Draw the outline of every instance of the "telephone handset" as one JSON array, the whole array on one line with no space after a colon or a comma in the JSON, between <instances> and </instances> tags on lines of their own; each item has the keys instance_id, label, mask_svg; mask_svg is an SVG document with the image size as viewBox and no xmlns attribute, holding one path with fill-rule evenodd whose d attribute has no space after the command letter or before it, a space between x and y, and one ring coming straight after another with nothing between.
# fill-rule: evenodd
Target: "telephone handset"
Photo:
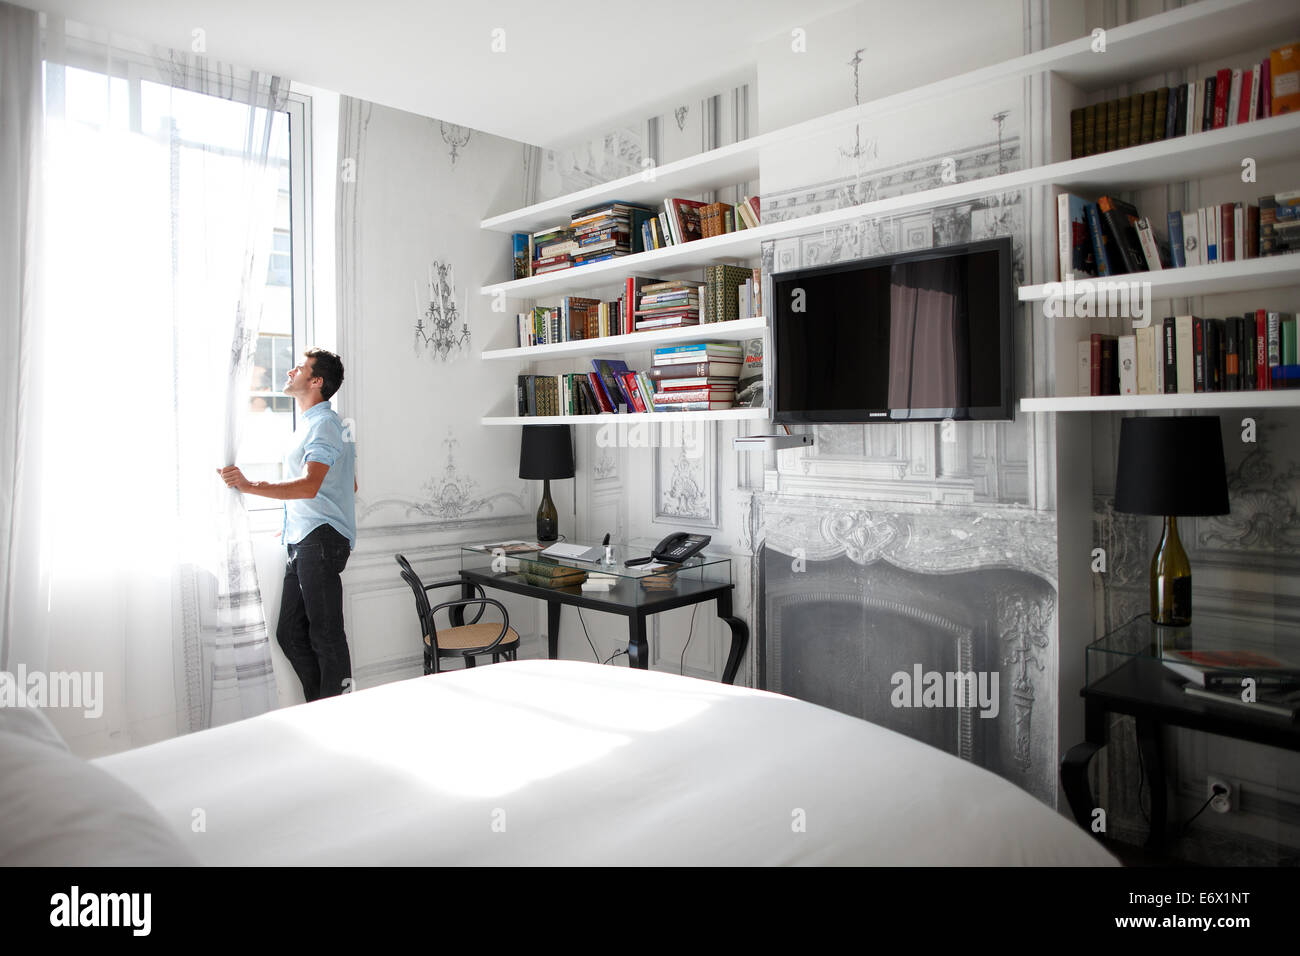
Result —
<instances>
[{"instance_id":1,"label":"telephone handset","mask_svg":"<svg viewBox=\"0 0 1300 956\"><path fill-rule=\"evenodd\" d=\"M679 532L668 535L653 549L650 557L634 559L625 562L625 566L631 567L655 561L677 564L681 564L699 552L710 543L711 537L707 535L693 534Z\"/></svg>"}]
</instances>

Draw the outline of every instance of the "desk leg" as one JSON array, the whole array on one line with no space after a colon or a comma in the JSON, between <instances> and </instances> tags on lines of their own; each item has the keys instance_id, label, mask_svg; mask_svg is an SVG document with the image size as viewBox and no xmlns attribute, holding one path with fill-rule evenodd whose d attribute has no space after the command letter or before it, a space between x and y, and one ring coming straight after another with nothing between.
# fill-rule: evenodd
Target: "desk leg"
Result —
<instances>
[{"instance_id":1,"label":"desk leg","mask_svg":"<svg viewBox=\"0 0 1300 956\"><path fill-rule=\"evenodd\" d=\"M560 633L561 612L562 606L558 601L547 601L547 623L548 657L552 660L558 659L558 645Z\"/></svg>"},{"instance_id":2,"label":"desk leg","mask_svg":"<svg viewBox=\"0 0 1300 956\"><path fill-rule=\"evenodd\" d=\"M1062 783L1067 802L1077 824L1092 833L1092 814L1096 806L1088 780L1088 768L1092 759L1105 743L1105 712L1088 701L1085 704L1085 742L1076 745L1068 751L1062 761L1060 770Z\"/></svg>"},{"instance_id":3,"label":"desk leg","mask_svg":"<svg viewBox=\"0 0 1300 956\"><path fill-rule=\"evenodd\" d=\"M629 617L629 639L628 652L631 668L648 669L649 659L646 623L646 616L633 612Z\"/></svg>"},{"instance_id":4,"label":"desk leg","mask_svg":"<svg viewBox=\"0 0 1300 956\"><path fill-rule=\"evenodd\" d=\"M732 608L731 591L726 591L717 598L717 616L727 624L731 632L731 644L722 679L722 683L733 684L749 640L749 629L745 622L732 616Z\"/></svg>"},{"instance_id":5,"label":"desk leg","mask_svg":"<svg viewBox=\"0 0 1300 956\"><path fill-rule=\"evenodd\" d=\"M1150 830L1146 846L1153 849L1161 848L1165 842L1167 817L1167 792L1160 737L1160 725L1153 720L1137 718L1136 723L1136 733L1139 750L1150 785L1151 801Z\"/></svg>"}]
</instances>

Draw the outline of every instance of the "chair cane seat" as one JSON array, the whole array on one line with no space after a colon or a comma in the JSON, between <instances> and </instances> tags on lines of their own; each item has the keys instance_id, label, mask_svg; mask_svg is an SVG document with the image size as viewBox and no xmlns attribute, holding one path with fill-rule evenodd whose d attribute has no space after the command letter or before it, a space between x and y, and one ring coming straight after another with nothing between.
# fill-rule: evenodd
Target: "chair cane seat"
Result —
<instances>
[{"instance_id":1,"label":"chair cane seat","mask_svg":"<svg viewBox=\"0 0 1300 956\"><path fill-rule=\"evenodd\" d=\"M463 650L490 645L497 637L501 629L500 623L482 622L444 629L437 632L439 650ZM520 637L512 627L507 627L506 635L496 649L503 651L517 646ZM426 634L423 639L426 646L431 646L430 636Z\"/></svg>"}]
</instances>

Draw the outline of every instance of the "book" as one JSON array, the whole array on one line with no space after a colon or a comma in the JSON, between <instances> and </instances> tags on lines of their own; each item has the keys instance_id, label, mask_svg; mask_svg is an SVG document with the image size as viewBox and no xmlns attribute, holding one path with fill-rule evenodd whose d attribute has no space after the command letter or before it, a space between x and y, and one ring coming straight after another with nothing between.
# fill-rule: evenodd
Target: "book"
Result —
<instances>
[{"instance_id":1,"label":"book","mask_svg":"<svg viewBox=\"0 0 1300 956\"><path fill-rule=\"evenodd\" d=\"M1147 266L1137 233L1136 225L1139 218L1136 208L1124 201L1110 196L1101 196L1098 201L1098 208L1115 241L1123 269L1117 271L1113 256L1110 265L1113 271L1134 272L1146 271Z\"/></svg>"},{"instance_id":2,"label":"book","mask_svg":"<svg viewBox=\"0 0 1300 956\"><path fill-rule=\"evenodd\" d=\"M1098 151L1096 144L1097 104L1089 104L1084 109L1083 150L1083 156L1095 155Z\"/></svg>"},{"instance_id":3,"label":"book","mask_svg":"<svg viewBox=\"0 0 1300 956\"><path fill-rule=\"evenodd\" d=\"M668 217L668 224L672 234L674 244L680 244L702 238L700 219L700 210L708 204L699 201L677 198L664 199L665 211Z\"/></svg>"},{"instance_id":4,"label":"book","mask_svg":"<svg viewBox=\"0 0 1300 956\"><path fill-rule=\"evenodd\" d=\"M1205 78L1203 85L1201 131L1213 130L1214 104L1216 95L1217 75L1210 75Z\"/></svg>"},{"instance_id":5,"label":"book","mask_svg":"<svg viewBox=\"0 0 1300 956\"><path fill-rule=\"evenodd\" d=\"M1266 58L1260 63L1261 73L1261 89L1260 112L1261 118L1272 116L1272 79L1271 56Z\"/></svg>"},{"instance_id":6,"label":"book","mask_svg":"<svg viewBox=\"0 0 1300 956\"><path fill-rule=\"evenodd\" d=\"M1087 200L1071 193L1062 193L1057 196L1058 210L1058 256L1059 280L1064 281L1067 275L1084 276L1094 276L1096 272L1095 258L1086 213Z\"/></svg>"},{"instance_id":7,"label":"book","mask_svg":"<svg viewBox=\"0 0 1300 956\"><path fill-rule=\"evenodd\" d=\"M1160 87L1156 92L1156 98L1154 108L1152 141L1162 141L1169 135L1169 125L1172 118L1169 112L1169 87Z\"/></svg>"},{"instance_id":8,"label":"book","mask_svg":"<svg viewBox=\"0 0 1300 956\"><path fill-rule=\"evenodd\" d=\"M1117 341L1118 383L1118 393L1122 395L1134 395L1138 393L1137 378L1137 367L1136 336L1132 334L1119 336Z\"/></svg>"},{"instance_id":9,"label":"book","mask_svg":"<svg viewBox=\"0 0 1300 956\"><path fill-rule=\"evenodd\" d=\"M1193 317L1193 392L1205 392L1207 383L1206 356L1206 334L1205 323L1198 317Z\"/></svg>"},{"instance_id":10,"label":"book","mask_svg":"<svg viewBox=\"0 0 1300 956\"><path fill-rule=\"evenodd\" d=\"M1240 68L1231 69L1230 78L1229 93L1227 103L1227 113L1225 125L1230 126L1236 125L1239 120L1240 104L1242 92L1242 83L1243 73Z\"/></svg>"},{"instance_id":11,"label":"book","mask_svg":"<svg viewBox=\"0 0 1300 956\"><path fill-rule=\"evenodd\" d=\"M1300 42L1293 42L1271 50L1269 56L1272 92L1270 116L1276 116L1300 110Z\"/></svg>"},{"instance_id":12,"label":"book","mask_svg":"<svg viewBox=\"0 0 1300 956\"><path fill-rule=\"evenodd\" d=\"M1178 392L1178 378L1176 332L1175 317L1164 317L1162 325L1162 366L1163 392L1167 394Z\"/></svg>"},{"instance_id":13,"label":"book","mask_svg":"<svg viewBox=\"0 0 1300 956\"><path fill-rule=\"evenodd\" d=\"M667 359L694 361L731 357L737 361L741 354L741 347L733 344L712 342L705 342L671 346L658 347L653 351L656 363L662 358Z\"/></svg>"},{"instance_id":14,"label":"book","mask_svg":"<svg viewBox=\"0 0 1300 956\"><path fill-rule=\"evenodd\" d=\"M1192 393L1194 389L1194 355L1193 324L1191 315L1180 315L1175 317L1177 370L1177 393Z\"/></svg>"},{"instance_id":15,"label":"book","mask_svg":"<svg viewBox=\"0 0 1300 956\"><path fill-rule=\"evenodd\" d=\"M1280 365L1296 365L1298 360L1297 351L1297 321L1295 316L1288 314L1280 314L1279 328L1280 332Z\"/></svg>"},{"instance_id":16,"label":"book","mask_svg":"<svg viewBox=\"0 0 1300 956\"><path fill-rule=\"evenodd\" d=\"M730 388L710 387L698 389L690 389L668 390L655 393L653 398L656 409L662 404L688 403L697 402L734 402L736 393L734 385Z\"/></svg>"},{"instance_id":17,"label":"book","mask_svg":"<svg viewBox=\"0 0 1300 956\"><path fill-rule=\"evenodd\" d=\"M1076 394L1080 396L1089 396L1094 395L1092 381L1092 348L1090 340L1086 339L1077 342L1077 358L1076 362L1077 374Z\"/></svg>"},{"instance_id":18,"label":"book","mask_svg":"<svg viewBox=\"0 0 1300 956\"><path fill-rule=\"evenodd\" d=\"M1157 394L1156 362L1159 351L1157 347L1156 328L1153 324L1145 327L1138 327L1134 332L1136 343L1137 394Z\"/></svg>"},{"instance_id":19,"label":"book","mask_svg":"<svg viewBox=\"0 0 1300 956\"><path fill-rule=\"evenodd\" d=\"M1182 222L1186 265L1193 266L1204 264L1204 254L1203 245L1201 240L1202 236L1199 226L1199 218L1195 211L1182 213Z\"/></svg>"},{"instance_id":20,"label":"book","mask_svg":"<svg viewBox=\"0 0 1300 956\"><path fill-rule=\"evenodd\" d=\"M1089 203L1084 207L1089 225L1089 230L1093 245L1097 276L1102 277L1116 274L1120 263L1118 249L1114 247L1114 241L1104 229L1097 203Z\"/></svg>"},{"instance_id":21,"label":"book","mask_svg":"<svg viewBox=\"0 0 1300 956\"><path fill-rule=\"evenodd\" d=\"M1231 91L1232 77L1232 70L1228 68L1217 70L1215 82L1215 89L1212 129L1219 129L1227 126L1227 109Z\"/></svg>"},{"instance_id":22,"label":"book","mask_svg":"<svg viewBox=\"0 0 1300 956\"><path fill-rule=\"evenodd\" d=\"M1142 217L1137 221L1136 230L1146 267L1149 271L1162 270L1163 265L1158 242L1148 218Z\"/></svg>"},{"instance_id":23,"label":"book","mask_svg":"<svg viewBox=\"0 0 1300 956\"><path fill-rule=\"evenodd\" d=\"M1176 268L1184 267L1188 264L1184 245L1183 222L1183 214L1179 211L1172 211L1167 214L1167 222L1172 266Z\"/></svg>"},{"instance_id":24,"label":"book","mask_svg":"<svg viewBox=\"0 0 1300 956\"><path fill-rule=\"evenodd\" d=\"M1090 395L1099 396L1118 394L1119 383L1117 357L1117 340L1115 336L1102 333L1093 333L1090 337L1091 350L1090 355L1091 374L1090 383Z\"/></svg>"},{"instance_id":25,"label":"book","mask_svg":"<svg viewBox=\"0 0 1300 956\"><path fill-rule=\"evenodd\" d=\"M742 365L740 360L727 362L717 361L687 362L672 364L657 364L647 371L650 378L655 381L683 378L720 377L739 375Z\"/></svg>"},{"instance_id":26,"label":"book","mask_svg":"<svg viewBox=\"0 0 1300 956\"><path fill-rule=\"evenodd\" d=\"M1149 90L1142 94L1141 118L1139 143L1144 144L1152 142L1154 138L1154 121L1157 95L1155 90Z\"/></svg>"},{"instance_id":27,"label":"book","mask_svg":"<svg viewBox=\"0 0 1300 956\"><path fill-rule=\"evenodd\" d=\"M739 371L736 388L735 407L759 408L766 407L766 391L764 375L764 340L760 337L744 341L743 363Z\"/></svg>"},{"instance_id":28,"label":"book","mask_svg":"<svg viewBox=\"0 0 1300 956\"><path fill-rule=\"evenodd\" d=\"M1268 323L1266 310L1260 308L1254 315L1255 327L1255 354L1256 390L1265 390L1270 387L1269 366L1267 351L1268 335Z\"/></svg>"}]
</instances>

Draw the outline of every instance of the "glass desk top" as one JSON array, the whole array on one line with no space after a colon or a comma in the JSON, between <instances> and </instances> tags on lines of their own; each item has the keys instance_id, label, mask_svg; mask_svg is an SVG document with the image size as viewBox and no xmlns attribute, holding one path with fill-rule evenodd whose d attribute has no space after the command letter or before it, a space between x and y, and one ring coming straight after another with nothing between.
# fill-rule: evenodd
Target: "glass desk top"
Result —
<instances>
[{"instance_id":1,"label":"glass desk top","mask_svg":"<svg viewBox=\"0 0 1300 956\"><path fill-rule=\"evenodd\" d=\"M461 547L461 571L491 577L502 584L517 583L579 595L596 603L632 607L666 603L679 603L691 597L732 585L730 557L701 552L679 565L653 562L628 568L624 561L651 556L647 548L612 545L612 563L603 560L604 548L597 543L589 545L600 549L602 560L590 562L541 555L537 542L501 541ZM565 542L584 546L584 542Z\"/></svg>"}]
</instances>

